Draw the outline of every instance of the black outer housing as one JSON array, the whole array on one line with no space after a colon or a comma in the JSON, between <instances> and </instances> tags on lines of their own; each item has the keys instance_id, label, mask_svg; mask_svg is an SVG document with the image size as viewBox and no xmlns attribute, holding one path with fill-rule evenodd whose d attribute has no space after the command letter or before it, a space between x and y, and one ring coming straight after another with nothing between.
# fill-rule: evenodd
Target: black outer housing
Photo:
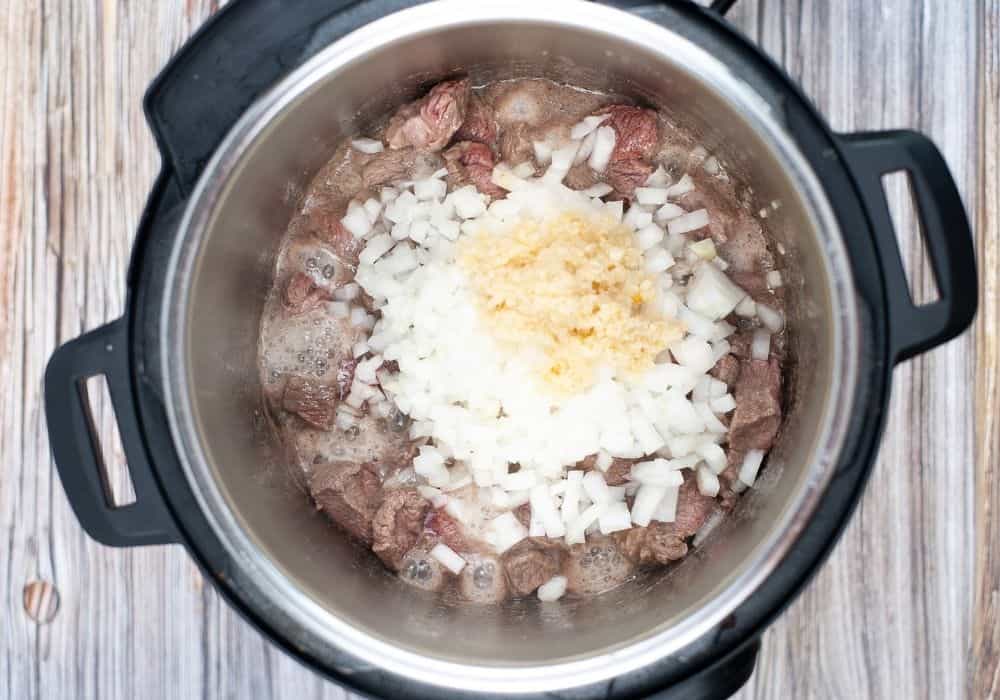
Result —
<instances>
[{"instance_id":1,"label":"black outer housing","mask_svg":"<svg viewBox=\"0 0 1000 700\"><path fill-rule=\"evenodd\" d=\"M53 452L67 495L83 527L98 541L117 546L181 542L218 589L244 617L286 651L332 679L359 692L384 697L465 698L473 695L415 683L361 663L346 650L331 650L292 625L265 600L258 600L205 519L182 471L168 426L160 367L159 324L166 267L185 202L202 169L230 127L259 94L331 41L374 19L421 0L244 0L232 3L207 22L151 85L143 104L164 162L139 226L128 277L126 315L59 348L47 366L45 404ZM925 137L909 131L835 136L791 80L774 63L712 11L683 0L620 0L611 3L678 31L722 60L771 104L822 183L845 237L859 302L861 360L855 408L836 472L817 510L792 550L760 588L716 629L679 654L661 660L649 668L604 683L538 697L588 698L592 697L723 698L736 691L752 674L763 629L792 601L830 551L858 501L875 457L883 425L893 364L954 337L968 326L976 310L976 278L971 233L957 190L939 153ZM885 171L908 169L941 298L929 306L912 306L879 176ZM111 508L86 400L85 379L99 373L107 376L137 497L132 506ZM724 12L732 1L715 2Z\"/></svg>"}]
</instances>

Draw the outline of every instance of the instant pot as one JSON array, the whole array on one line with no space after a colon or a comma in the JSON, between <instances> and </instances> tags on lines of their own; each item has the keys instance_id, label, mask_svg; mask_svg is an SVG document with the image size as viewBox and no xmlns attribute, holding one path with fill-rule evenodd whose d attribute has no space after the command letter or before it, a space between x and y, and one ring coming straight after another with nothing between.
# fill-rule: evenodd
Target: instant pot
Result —
<instances>
[{"instance_id":1,"label":"instant pot","mask_svg":"<svg viewBox=\"0 0 1000 700\"><path fill-rule=\"evenodd\" d=\"M245 0L220 10L176 56L146 94L145 109L164 163L139 226L128 278L126 311L120 319L61 346L50 360L45 379L45 406L55 462L75 514L92 538L112 546L182 543L228 601L274 642L315 669L353 690L382 697L726 697L752 673L763 629L798 593L834 545L866 482L882 431L893 365L962 333L974 317L977 283L970 225L946 164L929 139L909 131L835 135L786 75L721 18L731 1L707 9L686 1L595 3L573 0L416 3L403 0ZM408 587L330 525L291 483L262 415L256 352L260 315L282 233L309 181L340 141L443 78L462 73L476 82L531 75L626 95L692 131L766 216L788 290L789 359L785 424L758 484L686 559L588 601L519 600L499 606L455 605ZM916 307L909 294L880 177L895 170L907 171L940 295L933 303ZM111 505L84 382L97 374L107 379L137 499L127 506Z\"/></svg>"}]
</instances>

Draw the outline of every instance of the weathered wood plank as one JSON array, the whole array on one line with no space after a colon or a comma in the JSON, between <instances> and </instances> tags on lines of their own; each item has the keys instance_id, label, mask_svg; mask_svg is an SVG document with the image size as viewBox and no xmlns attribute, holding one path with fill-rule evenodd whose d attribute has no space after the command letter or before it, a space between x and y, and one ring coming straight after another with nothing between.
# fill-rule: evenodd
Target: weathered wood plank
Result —
<instances>
[{"instance_id":1,"label":"weathered wood plank","mask_svg":"<svg viewBox=\"0 0 1000 700\"><path fill-rule=\"evenodd\" d=\"M82 534L52 469L40 402L40 379L46 358L57 344L120 314L125 267L135 225L159 162L139 107L144 88L180 43L217 7L211 0L175 2L96 0L88 3L0 1L0 277L0 381L7 389L0 398L0 569L5 602L0 621L0 697L341 697L347 696L274 649L224 604L176 546L124 551L101 548ZM997 688L997 554L985 544L1000 542L990 511L999 498L997 426L996 327L998 172L998 3L883 0L878 3L818 3L799 0L742 0L730 16L801 82L836 128L844 130L910 126L928 132L942 147L972 212L978 210L985 302L978 335L979 487L973 491L971 430L942 432L940 425L972 425L972 395L954 390L972 382L971 344L968 337L898 370L886 440L871 488L843 541L811 587L767 635L761 665L742 697L958 697L967 687L967 651L972 635L973 493L981 494L979 522L978 615L971 697L983 697ZM21 587L35 577L54 581L62 596L62 610L50 625L38 627L20 610ZM983 26L982 142L977 149L975 77L977 28ZM912 264L921 260L913 220L903 220L900 232L904 254ZM97 415L103 437L110 437L111 408L101 403ZM917 287L928 291L933 282L913 264Z\"/></svg>"},{"instance_id":2,"label":"weathered wood plank","mask_svg":"<svg viewBox=\"0 0 1000 700\"><path fill-rule=\"evenodd\" d=\"M1000 519L996 516L1000 508L1000 321L1000 1L987 0L980 6L979 25L984 28L980 44L979 103L980 121L978 161L981 198L977 213L977 239L981 279L980 310L976 330L976 426L977 430L976 535L977 540L975 598L970 681L970 698L1000 698Z\"/></svg>"}]
</instances>

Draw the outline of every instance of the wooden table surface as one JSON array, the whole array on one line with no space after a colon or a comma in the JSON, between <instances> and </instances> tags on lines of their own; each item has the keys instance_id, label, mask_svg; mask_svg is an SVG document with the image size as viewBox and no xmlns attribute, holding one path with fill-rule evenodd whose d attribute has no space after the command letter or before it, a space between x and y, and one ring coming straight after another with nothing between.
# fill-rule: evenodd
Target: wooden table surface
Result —
<instances>
[{"instance_id":1,"label":"wooden table surface","mask_svg":"<svg viewBox=\"0 0 1000 700\"><path fill-rule=\"evenodd\" d=\"M131 238L159 161L139 107L143 91L164 62L218 5L210 0L0 0L0 488L0 698L46 698L347 697L345 693L273 648L223 603L179 546L113 551L85 537L68 506L49 453L40 393L43 367L54 346L120 315ZM766 635L759 666L740 698L982 698L998 694L1000 541L1000 478L1000 383L997 342L1000 248L1000 0L741 0L729 17L793 74L838 131L909 127L928 133L943 150L976 225L983 295L976 331L897 369L882 454L860 508L834 554L811 585ZM911 216L899 218L899 235L914 288L922 298L933 292ZM24 611L23 588L33 580L53 583L62 603L53 620L39 625ZM104 436L111 435L111 411L102 404L97 417ZM892 200L903 202L904 189L897 185ZM108 460L120 468L121 454Z\"/></svg>"}]
</instances>

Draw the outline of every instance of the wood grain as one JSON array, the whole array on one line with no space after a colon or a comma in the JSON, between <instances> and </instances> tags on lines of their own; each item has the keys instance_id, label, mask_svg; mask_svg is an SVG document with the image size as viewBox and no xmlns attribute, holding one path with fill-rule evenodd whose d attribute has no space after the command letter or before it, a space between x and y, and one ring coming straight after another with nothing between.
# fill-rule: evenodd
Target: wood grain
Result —
<instances>
[{"instance_id":1,"label":"wood grain","mask_svg":"<svg viewBox=\"0 0 1000 700\"><path fill-rule=\"evenodd\" d=\"M979 77L980 141L978 152L981 200L977 212L977 242L981 280L980 310L976 330L976 407L977 427L976 538L981 545L976 551L975 621L970 670L970 697L981 698L1000 696L1000 550L995 543L1000 543L1000 467L1000 354L1000 168L1000 1L990 0L981 6L979 25L983 27L980 51Z\"/></svg>"},{"instance_id":2,"label":"wood grain","mask_svg":"<svg viewBox=\"0 0 1000 700\"><path fill-rule=\"evenodd\" d=\"M217 6L212 1L94 0L84 2L0 0L0 241L0 491L0 698L347 697L267 644L224 604L177 546L115 551L95 544L82 534L53 471L39 398L44 362L57 344L119 315L131 237L159 161L140 111L143 89L180 44ZM838 130L917 127L941 145L971 212L976 212L985 294L976 339L978 375L969 336L897 369L885 443L872 483L841 544L812 585L767 634L760 666L740 698L987 697L996 693L1000 639L997 619L1000 527L991 510L1000 502L1000 391L997 378L998 264L1000 73L997 0L954 2L891 0L824 3L805 0L741 0L730 18L794 75ZM37 626L21 609L21 588L33 578L52 581L61 593L61 610L51 625ZM930 293L933 282L922 267L915 221L899 221L901 245L918 289ZM111 437L111 409L102 403L97 410L103 437ZM980 449L974 456L972 383L975 377ZM973 506L978 505L978 552L973 543ZM978 458L978 484L970 469Z\"/></svg>"}]
</instances>

